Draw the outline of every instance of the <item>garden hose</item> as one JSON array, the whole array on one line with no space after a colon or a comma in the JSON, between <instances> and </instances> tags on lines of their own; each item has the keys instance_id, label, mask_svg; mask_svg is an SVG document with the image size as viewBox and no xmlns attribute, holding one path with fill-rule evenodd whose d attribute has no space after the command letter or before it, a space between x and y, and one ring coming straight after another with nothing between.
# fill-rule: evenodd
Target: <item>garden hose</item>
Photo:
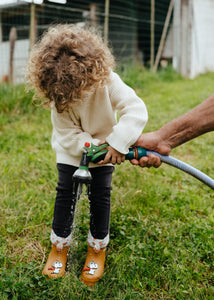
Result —
<instances>
[{"instance_id":1,"label":"garden hose","mask_svg":"<svg viewBox=\"0 0 214 300\"><path fill-rule=\"evenodd\" d=\"M204 173L188 164L173 157L169 156L162 155L156 152L146 150L146 156L148 156L151 154L153 154L159 157L161 161L176 168L181 170L191 175L199 180L211 188L214 189L214 180L208 176Z\"/></svg>"},{"instance_id":2,"label":"garden hose","mask_svg":"<svg viewBox=\"0 0 214 300\"><path fill-rule=\"evenodd\" d=\"M99 146L96 146L91 143L85 143L84 151L82 155L79 167L74 173L73 178L74 183L73 188L73 193L78 200L82 192L82 186L84 183L87 187L87 194L90 194L90 185L92 178L89 169L89 162L96 163L104 159L107 152L108 152L107 147L109 146L108 142ZM165 163L183 171L191 175L199 180L214 190L214 180L202 172L186 163L183 162L173 157L169 156L162 155L156 152L147 150L143 148L139 147L134 147L129 149L129 152L125 155L125 159L128 160L136 159L138 160L144 156L149 156L151 153L159 157L161 161Z\"/></svg>"}]
</instances>

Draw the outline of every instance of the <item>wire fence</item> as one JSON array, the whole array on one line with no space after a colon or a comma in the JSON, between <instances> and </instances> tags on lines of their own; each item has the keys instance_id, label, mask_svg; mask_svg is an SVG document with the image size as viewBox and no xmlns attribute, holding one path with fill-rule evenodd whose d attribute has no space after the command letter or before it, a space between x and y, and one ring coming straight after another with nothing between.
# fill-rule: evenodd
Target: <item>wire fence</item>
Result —
<instances>
[{"instance_id":1,"label":"wire fence","mask_svg":"<svg viewBox=\"0 0 214 300\"><path fill-rule=\"evenodd\" d=\"M93 0L67 0L67 4L55 4L45 1L40 5L35 4L23 1L19 1L12 5L0 5L0 80L9 80L17 83L23 81L24 71L30 48L35 41L39 39L43 32L51 25L61 23L77 23L80 25L88 24L99 27L103 34L104 40L108 40L115 56L119 64L136 61L140 64L147 66L153 66L156 57L168 11L170 0L162 0L158 1L152 0L111 0ZM167 30L168 32L170 28L171 18ZM11 67L11 59L14 63Z\"/></svg>"}]
</instances>

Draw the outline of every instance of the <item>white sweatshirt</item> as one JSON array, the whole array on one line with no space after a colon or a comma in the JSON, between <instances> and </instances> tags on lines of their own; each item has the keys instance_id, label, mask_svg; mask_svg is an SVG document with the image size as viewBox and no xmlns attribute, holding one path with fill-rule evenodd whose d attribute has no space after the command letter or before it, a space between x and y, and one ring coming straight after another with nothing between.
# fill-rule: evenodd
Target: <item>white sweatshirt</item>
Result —
<instances>
[{"instance_id":1,"label":"white sweatshirt","mask_svg":"<svg viewBox=\"0 0 214 300\"><path fill-rule=\"evenodd\" d=\"M55 106L52 102L51 111L51 118L53 126L52 143L52 147L56 153L56 157L57 163L62 163L77 166L79 165L85 141L97 145L99 141L106 141L116 150L124 154L128 153L128 149L136 142L146 124L148 117L146 106L142 100L138 97L134 91L124 83L116 73L112 72L110 84L102 88L97 89L83 100L76 101L69 110L62 113L57 113ZM89 167L96 167L96 164L90 163ZM117 111L119 114L119 120L117 123Z\"/></svg>"}]
</instances>

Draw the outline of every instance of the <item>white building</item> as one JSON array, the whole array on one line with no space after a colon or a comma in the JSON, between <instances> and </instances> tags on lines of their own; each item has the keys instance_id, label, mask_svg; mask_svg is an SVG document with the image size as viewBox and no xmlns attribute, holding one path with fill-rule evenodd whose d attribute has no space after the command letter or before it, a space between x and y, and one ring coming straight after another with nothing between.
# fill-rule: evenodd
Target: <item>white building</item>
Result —
<instances>
[{"instance_id":1,"label":"white building","mask_svg":"<svg viewBox=\"0 0 214 300\"><path fill-rule=\"evenodd\" d=\"M184 76L189 78L193 78L202 73L210 71L214 71L214 0L174 0L173 36L173 67Z\"/></svg>"}]
</instances>

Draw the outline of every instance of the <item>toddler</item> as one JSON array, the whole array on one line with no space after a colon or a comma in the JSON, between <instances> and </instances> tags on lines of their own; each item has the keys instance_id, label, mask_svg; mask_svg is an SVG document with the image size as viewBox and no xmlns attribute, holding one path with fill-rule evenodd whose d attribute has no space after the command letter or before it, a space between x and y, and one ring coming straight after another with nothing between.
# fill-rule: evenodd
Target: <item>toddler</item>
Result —
<instances>
[{"instance_id":1,"label":"toddler","mask_svg":"<svg viewBox=\"0 0 214 300\"><path fill-rule=\"evenodd\" d=\"M136 142L142 131L147 121L147 111L144 103L131 88L127 86L114 71L115 61L109 49L103 42L101 37L94 31L71 24L52 27L44 34L39 42L32 49L28 63L28 78L30 85L34 88L38 97L47 99L51 109L51 117L53 128L51 145L56 154L56 160L58 172L58 180L51 235L52 248L42 274L51 278L64 276L69 247L72 241L72 229L76 200L72 192L72 176L79 165L85 142L91 142L96 145L103 141L107 141L109 145L104 164L99 165L91 163L89 165L92 176L91 194L89 195L90 211L90 228L88 236L88 252L81 276L81 280L87 285L94 285L102 276L104 271L105 253L109 240L110 203L112 174L114 169L114 164L123 162L130 146ZM117 121L116 114L117 110L119 114L119 121Z\"/></svg>"}]
</instances>

